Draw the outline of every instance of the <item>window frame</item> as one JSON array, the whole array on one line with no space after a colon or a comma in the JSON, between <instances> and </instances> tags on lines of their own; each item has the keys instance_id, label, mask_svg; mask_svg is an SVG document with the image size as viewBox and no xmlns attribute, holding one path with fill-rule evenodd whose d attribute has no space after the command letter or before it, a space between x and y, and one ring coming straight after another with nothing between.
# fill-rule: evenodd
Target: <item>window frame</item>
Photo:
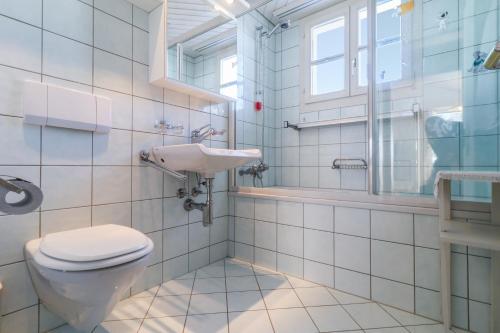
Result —
<instances>
[{"instance_id":1,"label":"window frame","mask_svg":"<svg viewBox=\"0 0 500 333\"><path fill-rule=\"evenodd\" d=\"M350 92L349 81L350 48L349 29L350 25L349 6L345 4L341 4L332 7L319 13L312 15L305 20L303 26L304 36L305 64L303 72L304 78L302 81L305 86L303 87L304 99L305 103L311 103L345 97L349 96ZM312 68L314 61L312 61L312 36L311 29L316 26L326 23L342 16L344 17L344 90L318 95L312 95Z\"/></svg>"},{"instance_id":2,"label":"window frame","mask_svg":"<svg viewBox=\"0 0 500 333\"><path fill-rule=\"evenodd\" d=\"M368 85L364 86L359 86L359 79L358 75L360 66L359 65L359 51L364 48L367 52L367 61L369 57L368 44L369 33L368 32L369 27L367 23L367 42L365 47L359 48L359 27L358 14L361 9L365 7L368 12L368 5L366 0L359 1L351 2L350 7L350 12L351 20L350 31L352 32L352 36L350 45L351 51L350 49L351 55L349 64L350 78L350 96L360 95L367 94L368 90ZM366 70L368 74L368 63Z\"/></svg>"}]
</instances>

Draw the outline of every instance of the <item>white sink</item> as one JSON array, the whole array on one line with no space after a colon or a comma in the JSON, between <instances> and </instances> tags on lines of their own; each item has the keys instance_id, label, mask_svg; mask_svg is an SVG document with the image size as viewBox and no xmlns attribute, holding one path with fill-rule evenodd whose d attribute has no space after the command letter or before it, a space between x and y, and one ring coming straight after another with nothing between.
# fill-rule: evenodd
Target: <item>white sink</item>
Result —
<instances>
[{"instance_id":1,"label":"white sink","mask_svg":"<svg viewBox=\"0 0 500 333\"><path fill-rule=\"evenodd\" d=\"M232 169L252 161L260 159L262 155L259 149L233 150L229 149L209 148L201 144L184 144L180 145L171 145L152 148L152 159L158 164L168 169L175 171L187 171L200 173L204 178L213 178L215 173L226 170Z\"/></svg>"}]
</instances>

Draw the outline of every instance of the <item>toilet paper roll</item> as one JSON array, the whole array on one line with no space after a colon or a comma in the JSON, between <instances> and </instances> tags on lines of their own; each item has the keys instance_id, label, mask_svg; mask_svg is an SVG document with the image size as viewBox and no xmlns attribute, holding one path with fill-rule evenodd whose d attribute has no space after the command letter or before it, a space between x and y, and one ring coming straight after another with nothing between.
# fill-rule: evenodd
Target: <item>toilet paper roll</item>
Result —
<instances>
[{"instance_id":1,"label":"toilet paper roll","mask_svg":"<svg viewBox=\"0 0 500 333\"><path fill-rule=\"evenodd\" d=\"M43 194L39 187L30 182L19 179L9 180L9 181L23 190L22 195L23 193L24 197L21 201L11 203L7 202L7 195L10 191L4 187L0 187L0 211L8 214L17 215L26 214L35 210L40 206L43 200Z\"/></svg>"}]
</instances>

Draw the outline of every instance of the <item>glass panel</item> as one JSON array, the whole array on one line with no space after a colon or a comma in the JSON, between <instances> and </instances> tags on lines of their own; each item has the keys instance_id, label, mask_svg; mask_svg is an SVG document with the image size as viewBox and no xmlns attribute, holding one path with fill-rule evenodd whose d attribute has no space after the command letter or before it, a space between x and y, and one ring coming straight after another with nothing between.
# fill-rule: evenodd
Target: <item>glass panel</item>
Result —
<instances>
[{"instance_id":1,"label":"glass panel","mask_svg":"<svg viewBox=\"0 0 500 333\"><path fill-rule=\"evenodd\" d=\"M344 90L345 70L345 66L344 57L343 57L327 62L311 66L311 91L312 95L318 95L340 91Z\"/></svg>"},{"instance_id":2,"label":"glass panel","mask_svg":"<svg viewBox=\"0 0 500 333\"><path fill-rule=\"evenodd\" d=\"M398 8L401 3L401 0L392 0L388 1L377 1L377 30L376 35L377 41L388 39L400 36L401 32L401 18L398 12Z\"/></svg>"},{"instance_id":3,"label":"glass panel","mask_svg":"<svg viewBox=\"0 0 500 333\"><path fill-rule=\"evenodd\" d=\"M402 78L402 51L400 42L397 42L389 44L377 48L377 69L376 73L377 81L381 83L389 82L399 80Z\"/></svg>"},{"instance_id":4,"label":"glass panel","mask_svg":"<svg viewBox=\"0 0 500 333\"><path fill-rule=\"evenodd\" d=\"M344 37L345 33L344 29L345 21L344 17L341 17L316 26L311 29L311 37L312 49L311 60L315 61L343 54L344 52Z\"/></svg>"},{"instance_id":5,"label":"glass panel","mask_svg":"<svg viewBox=\"0 0 500 333\"><path fill-rule=\"evenodd\" d=\"M221 59L220 64L220 84L223 85L237 80L237 57L238 56L235 55L228 57Z\"/></svg>"},{"instance_id":6,"label":"glass panel","mask_svg":"<svg viewBox=\"0 0 500 333\"><path fill-rule=\"evenodd\" d=\"M378 193L433 196L435 175L441 170L472 171L500 171L500 141L499 84L497 72L485 70L483 60L499 38L499 32L497 28L498 8L492 8L479 15L473 9L475 5L466 8L446 7L454 21L446 19L439 20L435 18L442 8L424 5L424 21L416 20L412 9L401 12L392 9L382 10L390 2L377 0L378 14L376 18L377 38L394 38L389 41L379 42L376 49L377 81L373 114L373 166L374 190ZM489 200L491 189L486 183L472 182L452 182L452 194L457 199ZM403 77L403 81L397 85L388 85L383 83ZM399 38L395 38L401 31L405 33ZM414 58L410 59L405 58L411 54ZM410 63L413 68L406 68Z\"/></svg>"},{"instance_id":7,"label":"glass panel","mask_svg":"<svg viewBox=\"0 0 500 333\"><path fill-rule=\"evenodd\" d=\"M367 8L365 7L358 11L358 47L368 46L367 45L367 28L368 30L367 21Z\"/></svg>"},{"instance_id":8,"label":"glass panel","mask_svg":"<svg viewBox=\"0 0 500 333\"><path fill-rule=\"evenodd\" d=\"M358 85L363 87L368 85L368 68L367 63L368 51L367 49L363 49L358 51Z\"/></svg>"}]
</instances>

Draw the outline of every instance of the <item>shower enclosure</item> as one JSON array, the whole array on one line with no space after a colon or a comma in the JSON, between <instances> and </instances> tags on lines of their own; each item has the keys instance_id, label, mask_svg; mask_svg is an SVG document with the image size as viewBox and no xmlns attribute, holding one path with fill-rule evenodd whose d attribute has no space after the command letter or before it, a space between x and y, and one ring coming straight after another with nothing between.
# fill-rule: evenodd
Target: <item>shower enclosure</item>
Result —
<instances>
[{"instance_id":1,"label":"shower enclosure","mask_svg":"<svg viewBox=\"0 0 500 333\"><path fill-rule=\"evenodd\" d=\"M239 148L261 148L268 169L262 172L262 183L248 173L236 176L237 186L277 187L322 190L342 190L384 194L401 194L413 196L432 196L435 174L440 170L500 170L499 92L498 72L484 69L483 61L499 37L498 15L499 9L498 0L472 1L373 0L369 1L324 1L331 7L318 10L304 5L299 8L280 9L281 2L273 1L239 18L238 26L239 100L236 115L236 143ZM470 182L452 184L453 195L465 198L489 198L491 192L486 184ZM331 168L335 159L353 159L367 162L368 168L346 169ZM345 45L322 57L313 58L315 44L325 39L331 45ZM330 100L307 98L308 89L321 92L323 88L342 92L329 94ZM319 12L331 13L330 22L314 23ZM271 36L264 34L291 17L292 21L286 30L279 26ZM259 110L256 102L263 102ZM285 120L291 126L284 128Z\"/></svg>"}]
</instances>

